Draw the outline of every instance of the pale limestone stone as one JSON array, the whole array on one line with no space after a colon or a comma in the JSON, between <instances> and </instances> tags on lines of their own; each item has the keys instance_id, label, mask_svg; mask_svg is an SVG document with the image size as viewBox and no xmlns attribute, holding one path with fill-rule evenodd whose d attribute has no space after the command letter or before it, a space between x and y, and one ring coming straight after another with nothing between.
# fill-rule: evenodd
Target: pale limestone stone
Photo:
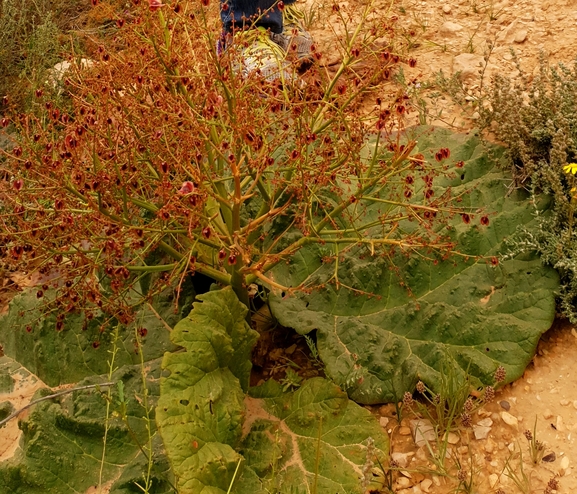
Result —
<instances>
[{"instance_id":1,"label":"pale limestone stone","mask_svg":"<svg viewBox=\"0 0 577 494\"><path fill-rule=\"evenodd\" d=\"M514 40L514 42L520 44L524 42L527 38L528 34L527 30L521 29L515 33Z\"/></svg>"},{"instance_id":2,"label":"pale limestone stone","mask_svg":"<svg viewBox=\"0 0 577 494\"><path fill-rule=\"evenodd\" d=\"M493 473L494 474L489 475L489 483L491 488L494 489L497 484L499 481L499 477L497 474Z\"/></svg>"},{"instance_id":3,"label":"pale limestone stone","mask_svg":"<svg viewBox=\"0 0 577 494\"><path fill-rule=\"evenodd\" d=\"M454 36L463 30L463 26L457 23L451 21L447 21L440 26L439 31L440 34L445 37L449 37Z\"/></svg>"},{"instance_id":4,"label":"pale limestone stone","mask_svg":"<svg viewBox=\"0 0 577 494\"><path fill-rule=\"evenodd\" d=\"M433 483L434 482L430 479L424 479L420 484L421 489L426 493L429 493L429 490Z\"/></svg>"},{"instance_id":5,"label":"pale limestone stone","mask_svg":"<svg viewBox=\"0 0 577 494\"><path fill-rule=\"evenodd\" d=\"M504 411L500 413L501 417L501 418L506 424L516 428L518 427L518 418L505 411Z\"/></svg>"},{"instance_id":6,"label":"pale limestone stone","mask_svg":"<svg viewBox=\"0 0 577 494\"><path fill-rule=\"evenodd\" d=\"M436 438L436 434L433 426L429 420L423 419L416 420L410 420L410 430L413 436L413 439L418 448L424 445L429 441L434 441Z\"/></svg>"}]
</instances>

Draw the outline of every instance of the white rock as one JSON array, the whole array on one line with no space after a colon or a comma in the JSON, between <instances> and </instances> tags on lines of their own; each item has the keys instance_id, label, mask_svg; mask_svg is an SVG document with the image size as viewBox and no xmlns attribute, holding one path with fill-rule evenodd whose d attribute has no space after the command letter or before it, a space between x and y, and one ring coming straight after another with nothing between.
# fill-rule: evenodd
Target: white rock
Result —
<instances>
[{"instance_id":1,"label":"white rock","mask_svg":"<svg viewBox=\"0 0 577 494\"><path fill-rule=\"evenodd\" d=\"M493 425L493 420L490 418L485 418L477 422L477 425L484 427L489 427Z\"/></svg>"},{"instance_id":2,"label":"white rock","mask_svg":"<svg viewBox=\"0 0 577 494\"><path fill-rule=\"evenodd\" d=\"M475 439L479 440L487 438L491 430L491 427L483 427L485 426L474 425L473 428Z\"/></svg>"},{"instance_id":3,"label":"white rock","mask_svg":"<svg viewBox=\"0 0 577 494\"><path fill-rule=\"evenodd\" d=\"M501 418L506 424L516 428L518 427L518 420L516 417L505 411L504 411L500 413L501 417Z\"/></svg>"},{"instance_id":4,"label":"white rock","mask_svg":"<svg viewBox=\"0 0 577 494\"><path fill-rule=\"evenodd\" d=\"M489 483L491 488L494 489L497 484L499 480L499 476L497 474L493 473L494 474L489 475Z\"/></svg>"},{"instance_id":5,"label":"white rock","mask_svg":"<svg viewBox=\"0 0 577 494\"><path fill-rule=\"evenodd\" d=\"M405 468L408 464L409 460L409 454L405 453L396 452L391 454L391 459L395 461L401 468Z\"/></svg>"},{"instance_id":6,"label":"white rock","mask_svg":"<svg viewBox=\"0 0 577 494\"><path fill-rule=\"evenodd\" d=\"M439 29L439 33L443 36L448 37L455 35L461 31L463 30L463 26L457 23L449 21L447 21L441 25Z\"/></svg>"},{"instance_id":7,"label":"white rock","mask_svg":"<svg viewBox=\"0 0 577 494\"><path fill-rule=\"evenodd\" d=\"M433 482L431 479L424 479L420 484L421 489L425 492L428 493L431 486L432 486Z\"/></svg>"},{"instance_id":8,"label":"white rock","mask_svg":"<svg viewBox=\"0 0 577 494\"><path fill-rule=\"evenodd\" d=\"M409 424L413 437L413 439L418 448L424 445L429 441L434 441L436 438L436 434L433 426L429 420L423 419L416 420L411 420Z\"/></svg>"},{"instance_id":9,"label":"white rock","mask_svg":"<svg viewBox=\"0 0 577 494\"><path fill-rule=\"evenodd\" d=\"M381 427L385 428L388 424L389 422L389 418L385 417L380 417L379 422L381 426Z\"/></svg>"},{"instance_id":10,"label":"white rock","mask_svg":"<svg viewBox=\"0 0 577 494\"><path fill-rule=\"evenodd\" d=\"M58 84L62 82L66 74L72 67L72 63L65 60L54 65L51 69L47 70L47 78L46 83L51 86L55 88ZM78 67L81 69L86 69L92 67L95 63L94 61L86 58L81 58L78 62Z\"/></svg>"},{"instance_id":11,"label":"white rock","mask_svg":"<svg viewBox=\"0 0 577 494\"><path fill-rule=\"evenodd\" d=\"M528 34L527 30L519 30L515 35L513 40L515 41L513 42L520 44L524 42L527 38Z\"/></svg>"},{"instance_id":12,"label":"white rock","mask_svg":"<svg viewBox=\"0 0 577 494\"><path fill-rule=\"evenodd\" d=\"M576 410L577 408L577 400L573 401L573 406Z\"/></svg>"}]
</instances>

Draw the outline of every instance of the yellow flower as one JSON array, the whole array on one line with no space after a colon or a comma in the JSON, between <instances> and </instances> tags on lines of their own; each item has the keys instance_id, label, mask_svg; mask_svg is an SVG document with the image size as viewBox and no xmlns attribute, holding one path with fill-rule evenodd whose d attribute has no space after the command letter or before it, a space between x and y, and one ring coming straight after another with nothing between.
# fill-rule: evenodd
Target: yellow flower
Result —
<instances>
[{"instance_id":1,"label":"yellow flower","mask_svg":"<svg viewBox=\"0 0 577 494\"><path fill-rule=\"evenodd\" d=\"M574 176L577 172L577 163L570 163L563 166L563 169L565 173L572 173Z\"/></svg>"}]
</instances>

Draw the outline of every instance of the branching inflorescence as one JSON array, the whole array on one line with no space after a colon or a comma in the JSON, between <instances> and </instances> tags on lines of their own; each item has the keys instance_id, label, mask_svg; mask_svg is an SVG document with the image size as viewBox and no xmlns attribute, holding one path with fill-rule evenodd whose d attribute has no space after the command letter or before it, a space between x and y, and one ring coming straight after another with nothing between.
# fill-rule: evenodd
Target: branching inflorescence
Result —
<instances>
[{"instance_id":1,"label":"branching inflorescence","mask_svg":"<svg viewBox=\"0 0 577 494\"><path fill-rule=\"evenodd\" d=\"M64 313L83 308L88 316L101 310L123 323L130 322L133 299L124 295L152 272L160 273L150 291L139 299L169 286L179 286L187 275L201 273L224 285L231 285L246 304L251 283L276 287L271 270L310 242L328 246L328 261L350 246L364 245L370 255L391 256L391 250L449 255L456 246L440 233L444 220L458 212L449 191L439 195L434 185L435 177L448 171L449 150L441 149L429 164L422 155L411 154L415 143L400 137L407 110L402 96L386 105L380 98L372 111L361 112L359 104L402 62L394 47L392 22L369 20L370 5L365 7L359 22L339 8L332 12L348 34L340 39L341 62L335 71L324 65L321 51L314 47L315 64L291 86L267 82L257 72L245 77L235 71L243 47L233 46L219 58L214 47L216 14L209 7L182 2L151 10L134 5L134 22L119 24L113 49L102 44L90 69L78 66L66 75L66 105L58 107L39 89L35 112L3 119L3 125L16 125L18 140L1 165L4 178L0 186L2 214L1 239L12 267L40 273L38 298L54 287L59 295L49 303ZM367 64L376 69L362 73Z\"/></svg>"}]
</instances>

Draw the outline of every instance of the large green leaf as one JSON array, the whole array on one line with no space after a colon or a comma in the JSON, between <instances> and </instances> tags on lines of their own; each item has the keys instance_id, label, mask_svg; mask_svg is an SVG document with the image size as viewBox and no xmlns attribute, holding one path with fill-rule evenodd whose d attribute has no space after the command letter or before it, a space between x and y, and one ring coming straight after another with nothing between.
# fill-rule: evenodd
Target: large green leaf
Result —
<instances>
[{"instance_id":1,"label":"large green leaf","mask_svg":"<svg viewBox=\"0 0 577 494\"><path fill-rule=\"evenodd\" d=\"M283 393L280 385L272 381L250 391L250 396L245 396L250 370L250 352L256 339L256 332L250 329L245 319L247 309L238 300L231 288L201 295L190 315L176 326L171 335L173 341L183 346L187 352L166 354L162 367L171 374L161 380L161 395L157 409L157 422L177 479L177 486L179 494L226 494L231 487L233 493L303 492L361 493L362 468L367 459L367 438L374 438L375 453L382 461L388 450L388 438L371 414L351 401L339 387L323 379L309 380L295 393Z\"/></svg>"},{"instance_id":2,"label":"large green leaf","mask_svg":"<svg viewBox=\"0 0 577 494\"><path fill-rule=\"evenodd\" d=\"M477 136L456 135L442 129L418 128L418 148L429 160L440 147L451 148L452 174L434 181L435 196L441 196L450 186L454 197L462 196L459 206L471 211L471 223L465 223L459 215L451 219L442 232L457 241L457 250L471 257L452 256L432 262L417 256L396 255L392 261L359 248L341 254L337 274L341 287L328 283L324 289L287 296L272 294L270 298L272 312L282 325L295 328L301 335L316 329L319 351L329 377L348 390L350 398L363 404L396 401L420 379L435 387L443 361L455 364L457 373L469 372L479 383L492 384L492 375L499 365L505 366L508 381L518 378L532 357L541 334L551 326L555 311L554 293L558 286L558 276L554 270L542 267L539 259L528 257L502 262L495 266L485 260L476 261L476 256L498 256L504 239L520 225L531 228L534 208L521 191L509 193L510 178L497 166L503 149L483 144ZM290 265L280 265L274 274L276 280L286 286L296 286L306 280L316 285L325 283L335 275L335 265L323 263L327 247L312 246L303 249L294 256ZM488 226L479 221L485 214L489 220ZM463 167L454 166L459 161L465 162ZM375 214L370 205L366 214ZM400 227L410 229L410 223Z\"/></svg>"},{"instance_id":3,"label":"large green leaf","mask_svg":"<svg viewBox=\"0 0 577 494\"><path fill-rule=\"evenodd\" d=\"M69 314L64 321L63 331L56 331L56 315L44 312L44 299L38 300L34 291L27 291L15 297L11 302L8 314L0 319L0 342L6 355L15 360L50 386L76 382L88 376L103 374L108 371L108 358L112 345L111 330L115 323L102 314L89 320L81 313ZM155 313L146 304L137 312L134 323L121 329L121 340L115 343L120 346L116 355L118 365L136 364L140 359L135 350L134 327L147 329L143 347L145 361L161 357L165 351L171 348L166 324L173 326L180 318L180 312L175 312L169 289L165 293L154 298ZM164 319L164 323L158 319L157 314Z\"/></svg>"},{"instance_id":4,"label":"large green leaf","mask_svg":"<svg viewBox=\"0 0 577 494\"><path fill-rule=\"evenodd\" d=\"M140 366L123 366L112 375L112 382L123 382L129 426L118 418L111 417L106 444L105 462L101 463L103 453L106 412L105 388L73 392L58 399L47 400L35 405L30 414L21 420L19 425L23 433L20 444L13 457L0 464L0 492L18 494L73 494L86 492L99 483L101 466L103 485L108 486L110 494L126 494L139 491L136 484L143 485L149 463L135 440L146 448L148 439L147 425L151 426L151 434L154 434L154 414L151 422L146 421L142 400L143 395L141 370ZM171 493L169 466L158 434L152 437L153 463L150 494ZM147 363L146 385L148 390L149 405L154 407L159 390L160 358ZM79 386L107 382L109 376L94 376L79 383ZM119 398L118 387L113 387L112 401L115 405ZM14 365L4 361L2 368L10 367L14 369ZM41 390L43 396L51 393L47 390Z\"/></svg>"},{"instance_id":5,"label":"large green leaf","mask_svg":"<svg viewBox=\"0 0 577 494\"><path fill-rule=\"evenodd\" d=\"M238 299L230 287L199 296L190 315L177 324L171 334L172 341L186 349L185 353L166 353L162 367L171 374L161 380L161 395L157 409L157 423L176 477L179 494L202 494L221 492L226 493L233 479L236 468L242 458L235 450L241 444L244 390L248 388L251 367L250 356L252 348L258 336L248 325L245 318L248 310ZM255 478L247 469L242 470L238 482L250 484Z\"/></svg>"},{"instance_id":6,"label":"large green leaf","mask_svg":"<svg viewBox=\"0 0 577 494\"><path fill-rule=\"evenodd\" d=\"M153 408L159 393L160 358L165 351L176 348L170 342L166 324L176 323L180 316L174 309L171 289L151 299L151 305L141 307L131 325L122 328L113 323L104 326L105 316L98 316L88 321L80 314L71 314L65 320L63 330L56 331L56 317L42 314L45 299L37 299L34 292L23 293L11 301L9 314L0 320L0 340L7 356L0 358L0 380L5 392L10 393L15 379L21 385L26 381L41 389L36 396L53 394L48 387L68 383L80 386L113 381L109 413L110 423L103 464L104 433L107 413L106 407L108 388L79 391L37 403L18 423L22 432L17 450L12 457L0 463L0 491L21 494L52 494L83 493L100 482L100 471L102 467L102 484L113 494L126 494L140 491L149 467L146 455L150 452L148 442L150 432L153 466L150 478L150 494L174 492L170 482L170 470L160 437L156 434ZM125 405L128 425L117 416ZM144 406L145 392L151 413L147 420ZM113 353L115 371L109 380L108 373ZM119 383L123 383L125 404L121 406ZM7 404L21 400L6 393ZM141 345L142 356L138 350L137 337Z\"/></svg>"},{"instance_id":7,"label":"large green leaf","mask_svg":"<svg viewBox=\"0 0 577 494\"><path fill-rule=\"evenodd\" d=\"M251 390L252 397L246 399L247 417L243 428L250 431L243 442L242 452L248 464L258 475L270 491L282 493L327 493L344 494L363 493L361 486L363 468L368 458L367 446L369 436L374 442L374 454L382 464L388 455L388 436L369 412L348 399L347 395L337 386L322 378L315 378L305 382L301 388L291 393L282 393L279 386L269 385L264 391L257 388Z\"/></svg>"}]
</instances>

